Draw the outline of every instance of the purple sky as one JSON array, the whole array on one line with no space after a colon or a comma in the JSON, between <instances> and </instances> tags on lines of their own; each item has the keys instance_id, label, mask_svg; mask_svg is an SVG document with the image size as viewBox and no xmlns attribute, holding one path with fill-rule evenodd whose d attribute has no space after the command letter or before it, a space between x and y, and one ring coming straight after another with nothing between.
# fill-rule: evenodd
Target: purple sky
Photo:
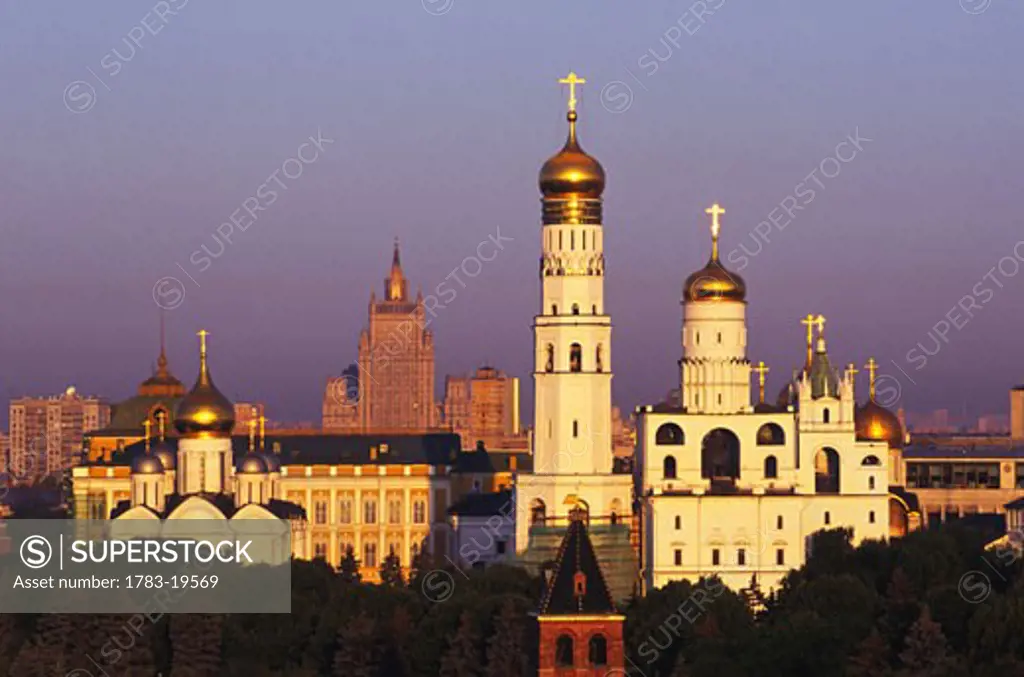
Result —
<instances>
[{"instance_id":1,"label":"purple sky","mask_svg":"<svg viewBox=\"0 0 1024 677\"><path fill-rule=\"evenodd\" d=\"M159 277L176 276L186 285L183 304L167 314L171 365L190 384L197 365L195 331L207 327L216 382L232 397L264 400L273 418L318 420L324 379L353 360L370 290L382 287L394 235L401 238L407 275L428 293L497 229L514 240L437 313L438 394L444 376L488 362L524 378L524 413L529 421L531 321L537 309L540 232L536 170L564 142L564 91L555 82L571 68L589 80L581 95L581 142L608 171L605 210L608 306L615 322L615 398L623 406L654 402L678 382L680 283L708 257L707 204L723 203L723 251L758 249L753 229L772 215L784 230L767 224L760 253L748 261L750 358L769 362L771 392L802 358L802 315L826 314L832 359L841 364L875 355L900 385L902 406L915 410L943 407L977 413L1006 409L1006 388L1024 378L1020 355L1023 280L1013 248L1021 238L1019 157L1024 156L1023 4L1000 0L943 0L912 8L903 3L796 3L726 0L714 14L696 19L689 3L487 3L455 0L446 14L432 15L421 4L196 2L139 3L122 0L99 3L10 2L0 26L0 145L2 149L0 281L0 397L57 392L68 383L115 400L130 395L155 359L158 315L152 292ZM318 129L332 141L251 225L203 272L189 258L204 244L216 251L213 234ZM836 145L859 130L861 149L846 163L835 162ZM935 325L951 325L939 352L922 363L921 345L935 353ZM789 224L776 207L791 195L803 205ZM946 316L967 295L980 309Z\"/></svg>"}]
</instances>

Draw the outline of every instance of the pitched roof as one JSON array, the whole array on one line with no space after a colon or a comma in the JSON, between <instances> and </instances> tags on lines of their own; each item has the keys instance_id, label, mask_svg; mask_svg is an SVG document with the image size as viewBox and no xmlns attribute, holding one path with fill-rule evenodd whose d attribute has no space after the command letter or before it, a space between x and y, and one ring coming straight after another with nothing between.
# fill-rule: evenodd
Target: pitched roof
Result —
<instances>
[{"instance_id":1,"label":"pitched roof","mask_svg":"<svg viewBox=\"0 0 1024 677\"><path fill-rule=\"evenodd\" d=\"M617 614L616 609L602 572L584 520L578 513L571 521L559 549L554 571L540 607L540 615Z\"/></svg>"},{"instance_id":2,"label":"pitched roof","mask_svg":"<svg viewBox=\"0 0 1024 677\"><path fill-rule=\"evenodd\" d=\"M404 435L390 434L345 434L275 435L269 432L265 441L265 450L277 453L282 465L329 465L334 464L371 465L406 465L413 464L444 465L458 465L460 445L458 434L439 433ZM145 444L141 441L127 446L121 451L114 453L109 462L94 462L90 465L129 465L136 455L143 452ZM236 462L249 451L249 438L245 436L232 436L232 461ZM168 437L167 441L172 450L177 451L178 437Z\"/></svg>"}]
</instances>

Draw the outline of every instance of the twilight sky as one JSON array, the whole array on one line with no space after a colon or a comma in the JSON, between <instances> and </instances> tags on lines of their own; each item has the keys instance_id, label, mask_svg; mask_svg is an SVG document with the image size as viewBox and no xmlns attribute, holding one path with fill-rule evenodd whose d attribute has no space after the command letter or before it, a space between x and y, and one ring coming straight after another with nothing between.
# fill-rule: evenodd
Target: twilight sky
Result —
<instances>
[{"instance_id":1,"label":"twilight sky","mask_svg":"<svg viewBox=\"0 0 1024 677\"><path fill-rule=\"evenodd\" d=\"M428 294L500 229L504 250L454 285L458 295L436 313L438 397L446 375L489 362L524 379L524 420L531 420L531 320L537 310L540 237L537 169L565 140L565 90L555 82L572 68L589 81L581 90L580 141L606 168L605 216L608 307L614 320L615 401L626 407L658 401L678 380L681 282L709 255L706 205L723 204L723 251L749 284L749 357L769 363L771 393L802 359L802 315L824 313L831 356L839 364L877 357L889 379L887 399L912 410L1005 411L1007 387L1024 379L1021 354L1024 242L1019 205L1024 135L1024 4L1002 0L846 3L721 0L646 3L422 1L268 3L249 0L73 3L6 1L0 28L0 230L0 294L0 398L58 392L67 384L117 400L130 395L156 358L158 315L153 286L167 275L182 281L184 300L167 315L171 368L187 384L195 378L197 329L210 330L211 364L218 385L231 397L266 401L272 419L318 420L324 379L353 361L371 287L381 289L394 236L401 237L406 274ZM222 254L213 234L235 211L240 224ZM309 164L289 161L317 130L325 141L301 150ZM243 208L246 200L265 207L254 223ZM171 280L158 289L165 302L180 291ZM218 256L204 264L203 244Z\"/></svg>"}]
</instances>

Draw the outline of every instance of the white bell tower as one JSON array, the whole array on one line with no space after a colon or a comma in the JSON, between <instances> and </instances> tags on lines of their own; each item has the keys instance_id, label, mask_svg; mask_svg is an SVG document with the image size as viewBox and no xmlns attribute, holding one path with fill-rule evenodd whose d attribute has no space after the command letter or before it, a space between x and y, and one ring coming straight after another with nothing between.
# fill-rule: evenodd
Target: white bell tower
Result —
<instances>
[{"instance_id":1,"label":"white bell tower","mask_svg":"<svg viewBox=\"0 0 1024 677\"><path fill-rule=\"evenodd\" d=\"M606 182L603 167L580 148L576 133L576 86L586 82L572 73L560 82L569 85L568 139L562 150L546 162L541 170L542 216L540 275L540 309L534 320L534 367L535 403L532 475L521 475L517 482L517 550L524 550L530 525L565 526L572 508L583 508L592 519L619 520L629 515L631 506L631 475L612 475L611 408L612 355L611 348L611 320L604 307L604 276L605 270L601 196Z\"/></svg>"},{"instance_id":2,"label":"white bell tower","mask_svg":"<svg viewBox=\"0 0 1024 677\"><path fill-rule=\"evenodd\" d=\"M721 414L746 412L751 410L750 393L751 366L746 354L747 330L745 321L746 287L742 277L724 268L719 258L720 217L726 211L716 203L705 211L711 216L712 252L707 265L687 277L683 292L683 316L682 337L683 357L680 361L682 405L687 412Z\"/></svg>"}]
</instances>

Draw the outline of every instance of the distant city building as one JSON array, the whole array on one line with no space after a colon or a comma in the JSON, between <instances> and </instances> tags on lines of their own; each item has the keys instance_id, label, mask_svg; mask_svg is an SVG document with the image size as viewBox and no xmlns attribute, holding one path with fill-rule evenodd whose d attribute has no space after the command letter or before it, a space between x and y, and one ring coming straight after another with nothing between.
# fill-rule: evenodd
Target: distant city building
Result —
<instances>
[{"instance_id":1,"label":"distant city building","mask_svg":"<svg viewBox=\"0 0 1024 677\"><path fill-rule=\"evenodd\" d=\"M470 449L482 442L487 450L502 450L516 438L521 437L519 410L519 380L491 367L480 367L472 376L448 376L445 382L444 427L460 435L464 449Z\"/></svg>"},{"instance_id":2,"label":"distant city building","mask_svg":"<svg viewBox=\"0 0 1024 677\"><path fill-rule=\"evenodd\" d=\"M341 376L328 378L322 408L322 428L326 431L348 431L357 430L360 426L358 401L359 391L358 364L352 364L342 372Z\"/></svg>"},{"instance_id":3,"label":"distant city building","mask_svg":"<svg viewBox=\"0 0 1024 677\"><path fill-rule=\"evenodd\" d=\"M265 407L262 403L240 402L234 403L235 419L233 434L238 435L247 435L252 424L257 423L262 419L266 425Z\"/></svg>"},{"instance_id":4,"label":"distant city building","mask_svg":"<svg viewBox=\"0 0 1024 677\"><path fill-rule=\"evenodd\" d=\"M437 427L437 409L434 392L435 359L433 334L426 328L428 323L422 293L410 301L407 282L401 266L399 247L396 239L391 269L384 285L384 300L378 301L375 292L371 292L368 326L360 334L357 374L353 375L348 371L340 377L329 379L323 401L323 425L325 429L360 431L427 431ZM354 378L357 388L351 387Z\"/></svg>"},{"instance_id":5,"label":"distant city building","mask_svg":"<svg viewBox=\"0 0 1024 677\"><path fill-rule=\"evenodd\" d=\"M11 469L20 482L33 480L52 473L58 473L76 464L82 451L84 435L89 432L107 426L110 420L110 406L100 398L80 396L74 387L69 387L61 395L42 398L22 398L10 401L9 426Z\"/></svg>"},{"instance_id":6,"label":"distant city building","mask_svg":"<svg viewBox=\"0 0 1024 677\"><path fill-rule=\"evenodd\" d=\"M0 473L5 473L9 471L11 462L10 453L10 437L2 431L0 431Z\"/></svg>"},{"instance_id":7,"label":"distant city building","mask_svg":"<svg viewBox=\"0 0 1024 677\"><path fill-rule=\"evenodd\" d=\"M611 415L613 456L617 459L629 459L634 455L636 439L636 431L634 423L631 417L623 417L621 409L613 405Z\"/></svg>"}]
</instances>

